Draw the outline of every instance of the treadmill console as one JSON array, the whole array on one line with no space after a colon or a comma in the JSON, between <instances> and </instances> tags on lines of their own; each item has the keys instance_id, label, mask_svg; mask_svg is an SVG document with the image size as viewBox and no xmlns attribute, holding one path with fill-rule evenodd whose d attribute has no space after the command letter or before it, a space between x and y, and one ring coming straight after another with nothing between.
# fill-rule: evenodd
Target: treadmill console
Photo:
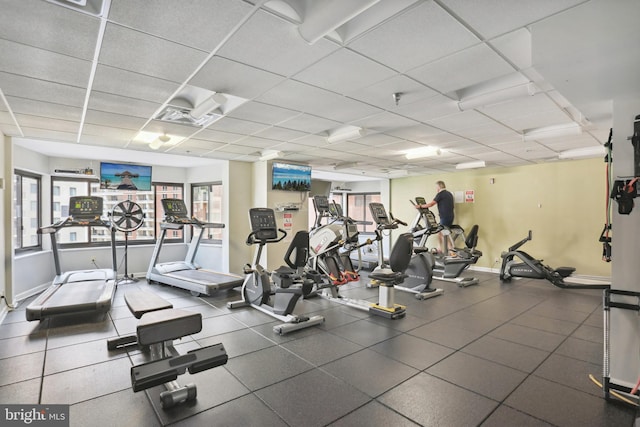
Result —
<instances>
[{"instance_id":1,"label":"treadmill console","mask_svg":"<svg viewBox=\"0 0 640 427\"><path fill-rule=\"evenodd\" d=\"M165 214L165 221L172 223L192 223L192 220L189 218L187 208L184 200L180 199L172 199L166 198L161 200L162 204Z\"/></svg>"},{"instance_id":2,"label":"treadmill console","mask_svg":"<svg viewBox=\"0 0 640 427\"><path fill-rule=\"evenodd\" d=\"M275 240L277 237L277 225L274 210L269 208L251 208L249 212L249 216L253 235L255 236L255 239L260 241L265 240Z\"/></svg>"},{"instance_id":3,"label":"treadmill console","mask_svg":"<svg viewBox=\"0 0 640 427\"><path fill-rule=\"evenodd\" d=\"M101 197L93 196L74 196L70 198L69 209L69 216L73 217L73 219L77 221L88 220L93 220L102 216L103 212L103 200Z\"/></svg>"},{"instance_id":4,"label":"treadmill console","mask_svg":"<svg viewBox=\"0 0 640 427\"><path fill-rule=\"evenodd\" d=\"M391 223L385 209L383 203L374 202L369 204L371 214L376 224L380 226L390 225Z\"/></svg>"}]
</instances>

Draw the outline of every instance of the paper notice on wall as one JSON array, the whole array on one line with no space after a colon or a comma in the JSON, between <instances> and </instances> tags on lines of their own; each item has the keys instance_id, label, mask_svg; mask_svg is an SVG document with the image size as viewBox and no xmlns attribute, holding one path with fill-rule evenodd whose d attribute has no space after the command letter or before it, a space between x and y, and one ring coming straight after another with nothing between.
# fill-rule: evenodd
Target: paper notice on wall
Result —
<instances>
[{"instance_id":1,"label":"paper notice on wall","mask_svg":"<svg viewBox=\"0 0 640 427\"><path fill-rule=\"evenodd\" d=\"M464 192L460 191L455 191L454 194L454 202L457 203L463 203L464 201Z\"/></svg>"},{"instance_id":2,"label":"paper notice on wall","mask_svg":"<svg viewBox=\"0 0 640 427\"><path fill-rule=\"evenodd\" d=\"M474 203L474 190L465 190L464 199L466 204L467 203Z\"/></svg>"},{"instance_id":3,"label":"paper notice on wall","mask_svg":"<svg viewBox=\"0 0 640 427\"><path fill-rule=\"evenodd\" d=\"M284 229L287 230L292 228L293 224L293 215L290 213L284 213L283 221Z\"/></svg>"}]
</instances>

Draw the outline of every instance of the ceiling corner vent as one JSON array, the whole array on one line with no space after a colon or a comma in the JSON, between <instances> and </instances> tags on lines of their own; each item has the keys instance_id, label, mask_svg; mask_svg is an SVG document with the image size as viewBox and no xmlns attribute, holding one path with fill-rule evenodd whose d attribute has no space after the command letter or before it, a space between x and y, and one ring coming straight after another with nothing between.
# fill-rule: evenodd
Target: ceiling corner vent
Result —
<instances>
[{"instance_id":1,"label":"ceiling corner vent","mask_svg":"<svg viewBox=\"0 0 640 427\"><path fill-rule=\"evenodd\" d=\"M198 127L206 127L223 117L223 115L212 112L195 119L191 114L191 110L170 105L168 105L154 118L157 120L173 123Z\"/></svg>"},{"instance_id":2,"label":"ceiling corner vent","mask_svg":"<svg viewBox=\"0 0 640 427\"><path fill-rule=\"evenodd\" d=\"M47 0L48 2L85 13L95 16L100 17L102 16L104 12L105 0Z\"/></svg>"}]
</instances>

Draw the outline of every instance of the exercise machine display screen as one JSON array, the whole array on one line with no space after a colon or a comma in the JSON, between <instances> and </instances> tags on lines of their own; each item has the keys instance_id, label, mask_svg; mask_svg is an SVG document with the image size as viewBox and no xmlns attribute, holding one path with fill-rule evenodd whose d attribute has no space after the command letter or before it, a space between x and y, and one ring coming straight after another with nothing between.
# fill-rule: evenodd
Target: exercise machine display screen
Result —
<instances>
[{"instance_id":1,"label":"exercise machine display screen","mask_svg":"<svg viewBox=\"0 0 640 427\"><path fill-rule=\"evenodd\" d=\"M178 220L189 219L187 209L184 200L180 199L167 199L161 199L162 204L165 214L166 220L170 222L175 222Z\"/></svg>"},{"instance_id":2,"label":"exercise machine display screen","mask_svg":"<svg viewBox=\"0 0 640 427\"><path fill-rule=\"evenodd\" d=\"M334 217L339 218L343 217L343 212L341 204L333 203L329 205L329 211L330 215Z\"/></svg>"},{"instance_id":3,"label":"exercise machine display screen","mask_svg":"<svg viewBox=\"0 0 640 427\"><path fill-rule=\"evenodd\" d=\"M101 197L93 196L74 196L70 198L69 215L76 220L84 218L89 219L93 219L97 217L101 217L103 213L103 200Z\"/></svg>"},{"instance_id":4,"label":"exercise machine display screen","mask_svg":"<svg viewBox=\"0 0 640 427\"><path fill-rule=\"evenodd\" d=\"M422 205L426 204L426 199L423 197L417 197L416 196L415 201L417 205Z\"/></svg>"},{"instance_id":5,"label":"exercise machine display screen","mask_svg":"<svg viewBox=\"0 0 640 427\"><path fill-rule=\"evenodd\" d=\"M382 225L386 225L390 224L389 218L387 214L383 204L375 202L369 204L371 214L376 224Z\"/></svg>"},{"instance_id":6,"label":"exercise machine display screen","mask_svg":"<svg viewBox=\"0 0 640 427\"><path fill-rule=\"evenodd\" d=\"M329 212L330 207L329 204L328 198L325 196L315 196L313 199L314 205L317 212L321 214Z\"/></svg>"},{"instance_id":7,"label":"exercise machine display screen","mask_svg":"<svg viewBox=\"0 0 640 427\"><path fill-rule=\"evenodd\" d=\"M251 208L249 214L252 231L254 233L256 240L268 240L277 238L277 227L275 215L273 209L267 208Z\"/></svg>"}]
</instances>

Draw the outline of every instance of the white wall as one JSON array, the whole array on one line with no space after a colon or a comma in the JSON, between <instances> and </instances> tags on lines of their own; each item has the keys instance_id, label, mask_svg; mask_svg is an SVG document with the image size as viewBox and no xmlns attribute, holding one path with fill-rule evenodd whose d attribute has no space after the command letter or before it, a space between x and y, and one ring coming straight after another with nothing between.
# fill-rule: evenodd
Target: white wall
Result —
<instances>
[{"instance_id":1,"label":"white wall","mask_svg":"<svg viewBox=\"0 0 640 427\"><path fill-rule=\"evenodd\" d=\"M11 213L12 201L12 146L11 139L7 137L0 130L0 140L2 144L0 151L2 154L2 161L0 161L0 178L2 185L0 185L0 222L2 224L3 243L0 247L0 256L3 261L0 265L0 278L2 278L3 284L0 288L0 295L4 296L11 305L14 300L11 285L13 282L12 272L13 272L12 241L12 217ZM7 308L4 298L0 304L0 321L1 321Z\"/></svg>"}]
</instances>

